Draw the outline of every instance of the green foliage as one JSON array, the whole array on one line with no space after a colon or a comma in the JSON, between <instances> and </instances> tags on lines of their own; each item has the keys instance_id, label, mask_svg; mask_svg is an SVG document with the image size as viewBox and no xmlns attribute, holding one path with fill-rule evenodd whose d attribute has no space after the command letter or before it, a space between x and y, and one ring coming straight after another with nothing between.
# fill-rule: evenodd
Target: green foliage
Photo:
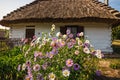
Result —
<instances>
[{"instance_id":1,"label":"green foliage","mask_svg":"<svg viewBox=\"0 0 120 80\"><path fill-rule=\"evenodd\" d=\"M6 41L0 41L0 51L4 51L8 49L9 49L9 48L6 43Z\"/></svg>"},{"instance_id":2,"label":"green foliage","mask_svg":"<svg viewBox=\"0 0 120 80\"><path fill-rule=\"evenodd\" d=\"M63 35L59 33L57 33L57 38L55 35L54 30L55 30L53 26L50 33L50 37L48 34L42 34L42 37L33 39L33 40L30 45L27 45L23 46L22 50L25 55L26 62L26 66L28 73L26 76L26 80L34 78L32 79L37 80L74 80L93 80L94 76L97 67L98 59L95 57L102 58L102 55L100 50L94 50L89 42L89 40L84 40L83 37L82 33L78 33L81 35L75 39L74 39L69 36L73 34L69 34ZM79 69L75 70L75 68L76 67ZM65 74L64 71L67 70L67 71ZM77 66L74 65L77 64Z\"/></svg>"},{"instance_id":3,"label":"green foliage","mask_svg":"<svg viewBox=\"0 0 120 80\"><path fill-rule=\"evenodd\" d=\"M110 64L110 67L113 69L120 69L120 63L115 63L113 64L114 63Z\"/></svg>"},{"instance_id":4,"label":"green foliage","mask_svg":"<svg viewBox=\"0 0 120 80\"><path fill-rule=\"evenodd\" d=\"M113 51L115 53L120 54L120 46L118 45L112 45Z\"/></svg>"},{"instance_id":5,"label":"green foliage","mask_svg":"<svg viewBox=\"0 0 120 80\"><path fill-rule=\"evenodd\" d=\"M19 47L15 47L14 49L5 51L4 52L0 52L0 80L23 80L23 77L25 73L25 71L19 72L18 73L17 68L18 64L20 64L24 63L25 60L23 55Z\"/></svg>"},{"instance_id":6,"label":"green foliage","mask_svg":"<svg viewBox=\"0 0 120 80\"><path fill-rule=\"evenodd\" d=\"M4 29L0 29L0 31L3 31L3 35L2 36L6 37L4 38L9 38L9 30Z\"/></svg>"},{"instance_id":7,"label":"green foliage","mask_svg":"<svg viewBox=\"0 0 120 80\"><path fill-rule=\"evenodd\" d=\"M120 26L112 28L112 36L113 40L120 39Z\"/></svg>"}]
</instances>

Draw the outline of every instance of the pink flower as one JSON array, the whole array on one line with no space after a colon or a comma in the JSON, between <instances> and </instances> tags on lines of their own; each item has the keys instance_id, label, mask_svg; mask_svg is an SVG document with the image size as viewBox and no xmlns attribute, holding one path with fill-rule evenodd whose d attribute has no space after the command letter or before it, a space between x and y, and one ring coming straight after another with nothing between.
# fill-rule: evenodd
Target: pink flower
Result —
<instances>
[{"instance_id":1,"label":"pink flower","mask_svg":"<svg viewBox=\"0 0 120 80\"><path fill-rule=\"evenodd\" d=\"M59 41L59 47L64 47L66 43L64 42L66 41Z\"/></svg>"},{"instance_id":2,"label":"pink flower","mask_svg":"<svg viewBox=\"0 0 120 80\"><path fill-rule=\"evenodd\" d=\"M50 46L55 47L56 46L56 42L54 41L52 41L50 45Z\"/></svg>"},{"instance_id":3,"label":"pink flower","mask_svg":"<svg viewBox=\"0 0 120 80\"><path fill-rule=\"evenodd\" d=\"M24 38L21 38L21 42L24 42Z\"/></svg>"},{"instance_id":4,"label":"pink flower","mask_svg":"<svg viewBox=\"0 0 120 80\"><path fill-rule=\"evenodd\" d=\"M24 41L24 44L28 42L28 41L27 37Z\"/></svg>"},{"instance_id":5,"label":"pink flower","mask_svg":"<svg viewBox=\"0 0 120 80\"><path fill-rule=\"evenodd\" d=\"M72 59L68 59L67 61L66 59L66 65L67 67L71 67L73 64L73 60Z\"/></svg>"},{"instance_id":6,"label":"pink flower","mask_svg":"<svg viewBox=\"0 0 120 80\"><path fill-rule=\"evenodd\" d=\"M41 65L37 64L33 66L33 70L35 71L39 71L40 70L40 66Z\"/></svg>"},{"instance_id":7,"label":"pink flower","mask_svg":"<svg viewBox=\"0 0 120 80\"><path fill-rule=\"evenodd\" d=\"M33 38L34 39L38 38L34 35Z\"/></svg>"},{"instance_id":8,"label":"pink flower","mask_svg":"<svg viewBox=\"0 0 120 80\"><path fill-rule=\"evenodd\" d=\"M43 56L42 52L38 52L38 56L39 58L43 58Z\"/></svg>"},{"instance_id":9,"label":"pink flower","mask_svg":"<svg viewBox=\"0 0 120 80\"><path fill-rule=\"evenodd\" d=\"M35 59L38 55L38 52L35 52L34 55Z\"/></svg>"},{"instance_id":10,"label":"pink flower","mask_svg":"<svg viewBox=\"0 0 120 80\"><path fill-rule=\"evenodd\" d=\"M30 60L29 62L28 60L26 63L26 66L30 66L31 64Z\"/></svg>"},{"instance_id":11,"label":"pink flower","mask_svg":"<svg viewBox=\"0 0 120 80\"><path fill-rule=\"evenodd\" d=\"M69 33L69 38L73 38L74 35L71 33L70 35Z\"/></svg>"},{"instance_id":12,"label":"pink flower","mask_svg":"<svg viewBox=\"0 0 120 80\"><path fill-rule=\"evenodd\" d=\"M42 65L43 70L46 70L48 66L48 63L47 62Z\"/></svg>"},{"instance_id":13,"label":"pink flower","mask_svg":"<svg viewBox=\"0 0 120 80\"><path fill-rule=\"evenodd\" d=\"M49 59L53 58L54 54L52 53L48 53L47 51L46 56L46 57L51 58Z\"/></svg>"},{"instance_id":14,"label":"pink flower","mask_svg":"<svg viewBox=\"0 0 120 80\"><path fill-rule=\"evenodd\" d=\"M67 35L71 33L71 32L68 28L66 32L67 34Z\"/></svg>"},{"instance_id":15,"label":"pink flower","mask_svg":"<svg viewBox=\"0 0 120 80\"><path fill-rule=\"evenodd\" d=\"M20 71L21 67L21 63L20 65L19 63L18 68L17 70Z\"/></svg>"},{"instance_id":16,"label":"pink flower","mask_svg":"<svg viewBox=\"0 0 120 80\"><path fill-rule=\"evenodd\" d=\"M25 80L33 80L33 76L32 75L30 76L31 75L26 75L25 78Z\"/></svg>"}]
</instances>

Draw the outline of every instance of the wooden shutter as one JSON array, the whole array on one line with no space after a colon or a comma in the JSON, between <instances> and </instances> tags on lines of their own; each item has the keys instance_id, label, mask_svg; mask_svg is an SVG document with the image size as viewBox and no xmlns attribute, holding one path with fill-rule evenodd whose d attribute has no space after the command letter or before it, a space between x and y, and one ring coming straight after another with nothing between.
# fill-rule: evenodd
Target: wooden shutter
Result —
<instances>
[{"instance_id":1,"label":"wooden shutter","mask_svg":"<svg viewBox=\"0 0 120 80\"><path fill-rule=\"evenodd\" d=\"M67 27L61 26L60 28L60 32L63 34L66 34Z\"/></svg>"}]
</instances>

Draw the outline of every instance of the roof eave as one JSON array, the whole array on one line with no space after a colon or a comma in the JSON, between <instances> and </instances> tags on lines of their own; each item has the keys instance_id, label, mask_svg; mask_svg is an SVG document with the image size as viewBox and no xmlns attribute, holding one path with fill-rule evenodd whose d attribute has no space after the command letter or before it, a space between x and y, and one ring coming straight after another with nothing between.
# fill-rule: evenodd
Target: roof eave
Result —
<instances>
[{"instance_id":1,"label":"roof eave","mask_svg":"<svg viewBox=\"0 0 120 80\"><path fill-rule=\"evenodd\" d=\"M35 23L49 22L47 23L51 22L54 23L58 22L58 23L62 22L63 23L70 22L74 23L72 22L100 22L98 23L102 22L100 23L106 23L110 24L114 26L116 25L120 25L120 19L116 19L104 18L90 17L84 17L82 18L40 18L42 19L35 18L23 19L9 20L2 20L1 19L0 24L4 26L8 26L12 24L25 23L32 23L30 22Z\"/></svg>"}]
</instances>

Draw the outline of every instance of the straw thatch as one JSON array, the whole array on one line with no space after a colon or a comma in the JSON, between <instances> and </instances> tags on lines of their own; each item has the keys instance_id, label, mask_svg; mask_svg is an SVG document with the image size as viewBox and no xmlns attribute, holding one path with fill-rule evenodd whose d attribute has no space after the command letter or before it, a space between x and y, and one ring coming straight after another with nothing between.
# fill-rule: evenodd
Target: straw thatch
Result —
<instances>
[{"instance_id":1,"label":"straw thatch","mask_svg":"<svg viewBox=\"0 0 120 80\"><path fill-rule=\"evenodd\" d=\"M109 23L114 22L111 24L118 24L120 20L120 15L119 11L116 10L104 4L105 3L98 2L98 0L35 0L35 1L31 3L26 5L26 6L21 7L18 9L12 12L6 16L4 16L3 20L0 21L0 22L2 25L6 25L11 23L28 22L44 22L59 21L57 22L66 21L99 21L97 22L102 21L104 22L104 19L107 23L109 20Z\"/></svg>"}]
</instances>

